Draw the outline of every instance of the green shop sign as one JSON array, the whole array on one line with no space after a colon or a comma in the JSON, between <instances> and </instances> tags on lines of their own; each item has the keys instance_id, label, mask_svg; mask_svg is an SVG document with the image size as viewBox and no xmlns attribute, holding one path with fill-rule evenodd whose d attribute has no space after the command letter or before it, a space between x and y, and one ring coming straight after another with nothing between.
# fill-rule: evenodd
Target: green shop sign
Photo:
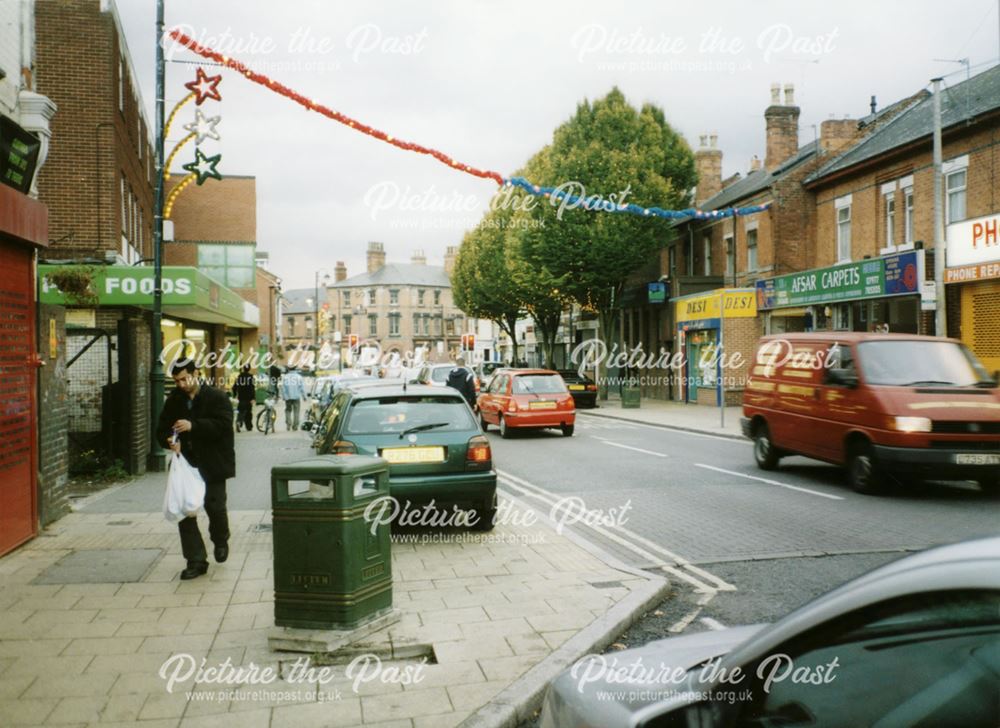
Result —
<instances>
[{"instance_id":1,"label":"green shop sign","mask_svg":"<svg viewBox=\"0 0 1000 728\"><path fill-rule=\"evenodd\" d=\"M193 267L165 266L162 270L162 302L165 313L198 321L221 323L244 327L257 325L257 309L234 292ZM81 266L93 274L91 289L97 297L97 306L133 306L153 308L154 270L150 267L116 266ZM71 295L68 299L49 278L49 274L66 269L65 265L40 264L38 268L39 286L39 302L64 305L76 303Z\"/></svg>"},{"instance_id":2,"label":"green shop sign","mask_svg":"<svg viewBox=\"0 0 1000 728\"><path fill-rule=\"evenodd\" d=\"M791 306L800 306L901 295L915 295L919 293L919 282L923 277L924 251L919 250L859 261L821 269L817 269L756 281L758 311Z\"/></svg>"}]
</instances>

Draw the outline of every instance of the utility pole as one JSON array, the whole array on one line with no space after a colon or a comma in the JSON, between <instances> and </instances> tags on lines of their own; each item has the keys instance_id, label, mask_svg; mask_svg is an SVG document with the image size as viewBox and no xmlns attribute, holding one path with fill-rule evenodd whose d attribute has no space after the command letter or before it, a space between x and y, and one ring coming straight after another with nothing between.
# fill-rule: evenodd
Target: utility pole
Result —
<instances>
[{"instance_id":1,"label":"utility pole","mask_svg":"<svg viewBox=\"0 0 1000 728\"><path fill-rule=\"evenodd\" d=\"M942 141L940 97L942 78L933 78L933 176L934 198L934 272L936 304L935 319L935 336L947 336L947 324L944 280L945 262L945 244L942 172Z\"/></svg>"},{"instance_id":2,"label":"utility pole","mask_svg":"<svg viewBox=\"0 0 1000 728\"><path fill-rule=\"evenodd\" d=\"M157 0L156 25L156 88L155 108L156 140L155 159L156 181L154 207L153 245L154 262L153 314L151 335L152 359L151 366L150 453L147 465L151 471L164 471L166 462L166 453L161 447L156 436L157 425L164 398L164 370L162 360L162 271L164 172L164 115L165 75L163 52L164 22L164 0Z\"/></svg>"}]
</instances>

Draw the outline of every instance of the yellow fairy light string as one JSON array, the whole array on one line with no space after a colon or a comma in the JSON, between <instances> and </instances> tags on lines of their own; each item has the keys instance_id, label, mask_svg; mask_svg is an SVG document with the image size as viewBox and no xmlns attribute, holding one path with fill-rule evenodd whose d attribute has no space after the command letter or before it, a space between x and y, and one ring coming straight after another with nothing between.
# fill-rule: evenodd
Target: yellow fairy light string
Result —
<instances>
[{"instance_id":1,"label":"yellow fairy light string","mask_svg":"<svg viewBox=\"0 0 1000 728\"><path fill-rule=\"evenodd\" d=\"M174 189L169 194L164 207L164 218L168 220L171 216L172 208L176 199L182 191L196 179L197 175L194 173L190 173L180 181Z\"/></svg>"},{"instance_id":2,"label":"yellow fairy light string","mask_svg":"<svg viewBox=\"0 0 1000 728\"><path fill-rule=\"evenodd\" d=\"M195 132L191 132L178 143L170 153L164 166L163 173L164 181L168 181L171 175L170 171L173 162L176 156L184 145L197 135Z\"/></svg>"}]
</instances>

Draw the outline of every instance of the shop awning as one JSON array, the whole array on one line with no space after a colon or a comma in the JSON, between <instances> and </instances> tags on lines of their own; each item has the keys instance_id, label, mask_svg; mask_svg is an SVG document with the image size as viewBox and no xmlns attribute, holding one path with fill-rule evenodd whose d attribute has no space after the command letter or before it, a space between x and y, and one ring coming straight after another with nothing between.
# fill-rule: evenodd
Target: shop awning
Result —
<instances>
[{"instance_id":1,"label":"shop awning","mask_svg":"<svg viewBox=\"0 0 1000 728\"><path fill-rule=\"evenodd\" d=\"M223 324L238 328L256 328L259 324L259 308L194 267L166 266L162 269L163 290L162 307L164 315L201 322ZM154 273L152 266L72 266L85 269L92 274L91 290L96 294L96 303L85 302L64 294L49 278L50 274L67 269L68 265L40 264L38 268L39 302L52 304L76 306L134 306L152 310L153 303Z\"/></svg>"}]
</instances>

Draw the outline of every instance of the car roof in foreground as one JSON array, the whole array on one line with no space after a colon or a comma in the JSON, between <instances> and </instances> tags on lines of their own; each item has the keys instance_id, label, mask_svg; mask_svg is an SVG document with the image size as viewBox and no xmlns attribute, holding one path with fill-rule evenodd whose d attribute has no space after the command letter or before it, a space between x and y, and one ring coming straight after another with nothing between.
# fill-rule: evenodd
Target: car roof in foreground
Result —
<instances>
[{"instance_id":1,"label":"car roof in foreground","mask_svg":"<svg viewBox=\"0 0 1000 728\"><path fill-rule=\"evenodd\" d=\"M414 384L403 385L402 383L384 383L374 384L352 390L355 394L355 399L376 399L384 397L421 396L432 396L436 398L452 398L465 400L458 391L448 387L442 387Z\"/></svg>"}]
</instances>

